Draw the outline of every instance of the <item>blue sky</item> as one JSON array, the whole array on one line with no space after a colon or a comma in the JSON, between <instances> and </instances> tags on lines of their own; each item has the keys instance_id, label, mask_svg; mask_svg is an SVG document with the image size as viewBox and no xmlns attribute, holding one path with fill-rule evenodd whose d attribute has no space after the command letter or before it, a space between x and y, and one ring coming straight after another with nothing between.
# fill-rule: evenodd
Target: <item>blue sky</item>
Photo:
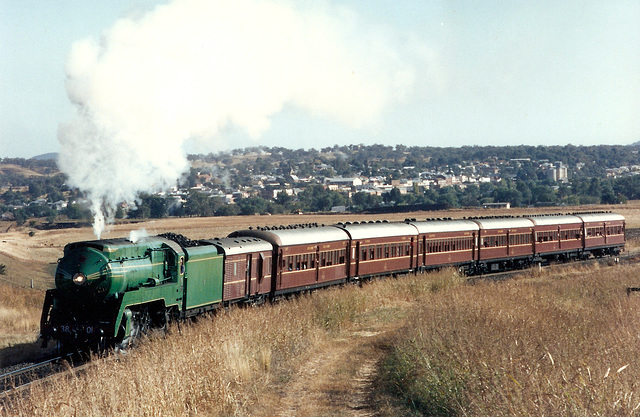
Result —
<instances>
[{"instance_id":1,"label":"blue sky","mask_svg":"<svg viewBox=\"0 0 640 417\"><path fill-rule=\"evenodd\" d=\"M216 140L185 141L184 150L204 152L255 145L315 148L354 143L377 143L428 146L499 145L628 144L640 140L640 1L545 1L525 2L503 1L379 1L349 0L331 3L307 0L286 2L294 9L323 9L327 15L338 14L349 16L342 22L353 23L351 48L373 48L377 45L397 51L398 65L381 75L383 84L399 74L411 73L411 83L402 83L403 92L384 100L363 118L350 114L349 108L370 105L365 95L337 105L335 113L321 107L299 105L305 97L297 97L266 113L268 123L249 136L245 128L226 127L215 133ZM161 2L136 0L84 1L0 1L0 157L27 157L60 150L58 127L73 118L74 109L65 90L65 68L73 43L90 37L97 42L122 17L143 15ZM358 123L349 123L351 115Z\"/></svg>"}]
</instances>

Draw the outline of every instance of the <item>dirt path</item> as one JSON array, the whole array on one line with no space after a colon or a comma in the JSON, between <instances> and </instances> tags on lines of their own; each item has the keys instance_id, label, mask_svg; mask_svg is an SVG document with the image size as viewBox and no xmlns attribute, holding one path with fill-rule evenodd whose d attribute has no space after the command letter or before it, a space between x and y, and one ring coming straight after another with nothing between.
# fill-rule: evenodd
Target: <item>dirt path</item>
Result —
<instances>
[{"instance_id":1,"label":"dirt path","mask_svg":"<svg viewBox=\"0 0 640 417\"><path fill-rule=\"evenodd\" d=\"M381 329L354 330L344 337L325 341L322 346L302 368L299 373L280 390L281 398L276 417L323 416L339 416L370 417L376 414L370 400L377 369L377 365L383 354L384 339L391 330L396 328L401 324L395 323L391 325L375 325Z\"/></svg>"}]
</instances>

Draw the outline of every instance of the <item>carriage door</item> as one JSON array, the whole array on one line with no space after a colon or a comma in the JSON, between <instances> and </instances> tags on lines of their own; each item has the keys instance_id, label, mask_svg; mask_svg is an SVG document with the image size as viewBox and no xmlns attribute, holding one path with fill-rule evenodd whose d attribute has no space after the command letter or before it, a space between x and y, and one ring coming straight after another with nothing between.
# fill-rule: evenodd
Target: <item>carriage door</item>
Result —
<instances>
[{"instance_id":1,"label":"carriage door","mask_svg":"<svg viewBox=\"0 0 640 417\"><path fill-rule=\"evenodd\" d=\"M478 237L474 231L472 234L472 260L478 260L479 258L479 246Z\"/></svg>"},{"instance_id":2,"label":"carriage door","mask_svg":"<svg viewBox=\"0 0 640 417\"><path fill-rule=\"evenodd\" d=\"M410 261L409 268L412 269L417 268L418 262L416 256L415 265L414 267L414 246L415 244L413 236L411 239L410 248Z\"/></svg>"},{"instance_id":3,"label":"carriage door","mask_svg":"<svg viewBox=\"0 0 640 417\"><path fill-rule=\"evenodd\" d=\"M423 235L421 243L422 245L421 249L419 252L419 256L421 256L421 265L420 263L417 265L425 267L427 263L427 246L426 235Z\"/></svg>"},{"instance_id":4,"label":"carriage door","mask_svg":"<svg viewBox=\"0 0 640 417\"><path fill-rule=\"evenodd\" d=\"M245 279L245 296L250 295L252 291L251 287L252 283L252 270L253 272L252 263L252 254L247 254L246 257Z\"/></svg>"},{"instance_id":5,"label":"carriage door","mask_svg":"<svg viewBox=\"0 0 640 417\"><path fill-rule=\"evenodd\" d=\"M361 244L362 243L358 242L356 244L354 262L355 260L355 266L354 277L358 277L359 276L359 272L360 254Z\"/></svg>"},{"instance_id":6,"label":"carriage door","mask_svg":"<svg viewBox=\"0 0 640 417\"><path fill-rule=\"evenodd\" d=\"M557 237L558 249L561 250L562 250L562 234L561 227L562 226L558 225L557 229L557 233L558 239Z\"/></svg>"},{"instance_id":7,"label":"carriage door","mask_svg":"<svg viewBox=\"0 0 640 417\"><path fill-rule=\"evenodd\" d=\"M283 270L285 267L285 262L284 255L282 250L279 250L278 254L277 267L276 273L273 280L272 285L272 292L275 292L280 286L281 288L282 280L282 276Z\"/></svg>"},{"instance_id":8,"label":"carriage door","mask_svg":"<svg viewBox=\"0 0 640 417\"><path fill-rule=\"evenodd\" d=\"M266 261L264 253L259 253L257 261L257 278L256 283L253 294L258 295L260 291L261 284L265 276L265 272L267 269Z\"/></svg>"},{"instance_id":9,"label":"carriage door","mask_svg":"<svg viewBox=\"0 0 640 417\"><path fill-rule=\"evenodd\" d=\"M314 255L315 257L315 261L314 265L315 269L315 281L318 282L320 277L319 271L320 265L320 246L316 246L316 250Z\"/></svg>"}]
</instances>

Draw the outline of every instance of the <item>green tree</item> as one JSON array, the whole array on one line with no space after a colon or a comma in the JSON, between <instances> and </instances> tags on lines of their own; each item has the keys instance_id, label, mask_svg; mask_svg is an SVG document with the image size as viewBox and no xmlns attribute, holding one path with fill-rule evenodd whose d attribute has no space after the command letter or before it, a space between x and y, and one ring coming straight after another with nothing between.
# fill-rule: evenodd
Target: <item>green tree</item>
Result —
<instances>
[{"instance_id":1,"label":"green tree","mask_svg":"<svg viewBox=\"0 0 640 417\"><path fill-rule=\"evenodd\" d=\"M459 199L460 205L466 207L474 207L480 205L480 190L478 186L468 186L463 190L462 194Z\"/></svg>"},{"instance_id":2,"label":"green tree","mask_svg":"<svg viewBox=\"0 0 640 417\"><path fill-rule=\"evenodd\" d=\"M191 191L184 206L184 213L188 216L210 217L215 215L216 211L223 203L217 198L212 198L198 191Z\"/></svg>"},{"instance_id":3,"label":"green tree","mask_svg":"<svg viewBox=\"0 0 640 417\"><path fill-rule=\"evenodd\" d=\"M496 188L493 193L493 198L495 202L509 202L512 206L517 207L521 206L523 198L522 193L514 187L506 184Z\"/></svg>"},{"instance_id":4,"label":"green tree","mask_svg":"<svg viewBox=\"0 0 640 417\"><path fill-rule=\"evenodd\" d=\"M270 208L267 200L263 198L255 196L252 197L240 199L236 203L240 210L240 214L246 215L261 214L265 214L270 213Z\"/></svg>"},{"instance_id":5,"label":"green tree","mask_svg":"<svg viewBox=\"0 0 640 417\"><path fill-rule=\"evenodd\" d=\"M403 201L403 196L400 191L397 187L393 187L389 192L385 193L384 193L382 197L384 202L388 204L398 205L402 203Z\"/></svg>"},{"instance_id":6,"label":"green tree","mask_svg":"<svg viewBox=\"0 0 640 417\"><path fill-rule=\"evenodd\" d=\"M352 201L352 207L354 211L360 211L365 210L379 206L383 200L381 196L376 195L364 192L358 192L352 196L351 203Z\"/></svg>"},{"instance_id":7,"label":"green tree","mask_svg":"<svg viewBox=\"0 0 640 417\"><path fill-rule=\"evenodd\" d=\"M19 225L23 225L26 221L28 217L27 214L24 209L14 210L14 216L17 224Z\"/></svg>"},{"instance_id":8,"label":"green tree","mask_svg":"<svg viewBox=\"0 0 640 417\"><path fill-rule=\"evenodd\" d=\"M71 219L75 219L77 220L81 219L88 220L92 218L91 212L88 208L76 203L73 203L68 205L64 212L67 217Z\"/></svg>"},{"instance_id":9,"label":"green tree","mask_svg":"<svg viewBox=\"0 0 640 417\"><path fill-rule=\"evenodd\" d=\"M329 211L334 206L346 205L347 201L346 197L342 194L336 191L329 190L318 184L315 184L308 187L298 195L299 200L304 210L317 212L322 211Z\"/></svg>"},{"instance_id":10,"label":"green tree","mask_svg":"<svg viewBox=\"0 0 640 417\"><path fill-rule=\"evenodd\" d=\"M548 185L540 184L536 185L532 192L534 201L537 203L553 203L557 202L557 195L554 189Z\"/></svg>"},{"instance_id":11,"label":"green tree","mask_svg":"<svg viewBox=\"0 0 640 417\"><path fill-rule=\"evenodd\" d=\"M455 187L444 187L439 190L438 196L436 201L437 203L446 205L448 207L459 207L458 196Z\"/></svg>"}]
</instances>

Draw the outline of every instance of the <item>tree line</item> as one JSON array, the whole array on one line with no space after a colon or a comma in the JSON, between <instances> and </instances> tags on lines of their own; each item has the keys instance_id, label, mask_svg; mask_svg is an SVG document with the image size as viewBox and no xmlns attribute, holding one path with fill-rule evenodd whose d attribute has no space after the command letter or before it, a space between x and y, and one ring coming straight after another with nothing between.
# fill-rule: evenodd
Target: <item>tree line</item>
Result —
<instances>
[{"instance_id":1,"label":"tree line","mask_svg":"<svg viewBox=\"0 0 640 417\"><path fill-rule=\"evenodd\" d=\"M276 179L276 184L267 185L269 189L285 188L302 190L294 196L281 192L273 200L256 195L236 199L235 204L225 204L224 200L198 191L190 191L181 204L159 195L141 194L133 209L126 211L120 206L115 217L154 218L170 216L216 216L313 212L326 212L337 206L344 206L354 212L370 210L374 208L418 205L446 207L474 207L493 202L508 202L514 207L545 205L615 204L640 198L640 176L606 178L605 169L625 165L640 165L638 146L563 146L549 147L537 146L444 148L373 145L348 145L312 150L258 147L206 155L190 155L190 159L204 161L212 168L213 177L207 185L213 188L233 190L250 184L256 175L269 175ZM61 218L74 219L90 219L89 209L81 203L82 193L65 185L65 176L58 171L54 160L45 161L0 158L0 214L10 213L19 224L34 218L44 218L51 223ZM427 169L459 176L471 161L488 161L500 168L503 178L500 182L426 189L418 186L406 190L395 188L381 195L370 194L363 191L352 193L330 190L319 184L297 183L300 177L311 176L320 179L333 176L380 175L389 179L410 178ZM546 178L533 162L541 159L564 161L570 168L570 183L557 183ZM180 181L185 188L196 186L201 171L194 168ZM67 207L59 211L51 205L58 201L66 201ZM215 170L224 171L224 175L217 175ZM520 158L518 163L508 161Z\"/></svg>"}]
</instances>

